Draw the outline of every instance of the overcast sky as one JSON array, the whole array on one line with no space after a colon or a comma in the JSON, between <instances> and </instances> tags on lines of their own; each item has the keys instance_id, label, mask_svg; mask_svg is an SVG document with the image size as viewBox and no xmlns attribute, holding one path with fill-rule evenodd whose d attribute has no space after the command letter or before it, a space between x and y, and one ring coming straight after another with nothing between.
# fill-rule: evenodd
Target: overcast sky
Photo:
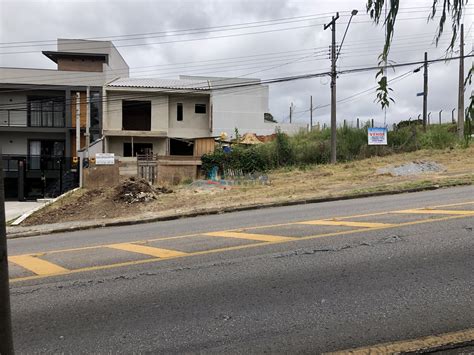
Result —
<instances>
[{"instance_id":1,"label":"overcast sky","mask_svg":"<svg viewBox=\"0 0 474 355\"><path fill-rule=\"evenodd\" d=\"M70 0L52 1L0 0L0 39L1 43L53 40L57 38L76 38L115 37L115 44L131 68L131 77L176 77L180 74L222 76L255 77L265 79L299 74L325 72L330 69L329 48L331 33L323 30L323 24L330 21L332 14L339 10L341 16L337 23L337 40L340 44L352 8L360 11L352 20L337 63L340 70L376 65L378 55L383 47L384 27L372 24L365 10L366 0L159 0L150 1L130 0ZM429 59L441 58L452 36L448 25L437 49L433 42L437 24L427 20L432 0L402 0L390 60L399 63L422 60L424 51L428 52ZM290 103L296 105L294 119L298 122L309 122L309 99L312 94L314 106L325 106L314 111L314 122L329 123L330 109L328 105L330 98L329 76L270 85L270 111L278 121L288 121ZM379 125L384 123L384 113L374 101L375 71L352 74L340 74L337 84L338 121L374 118ZM451 110L457 106L458 61L429 65L429 86L428 111L432 112L431 118L438 120L438 110L443 110L443 121L451 117ZM421 70L392 83L394 103L386 112L386 120L388 124L412 117L416 118L422 111L422 98L415 95L423 90L423 74ZM48 42L40 47L23 47L0 50L0 66L43 68L55 68L55 64L41 54L41 50L56 50L55 42ZM474 3L466 8L464 19L465 29L466 55L472 50ZM393 78L413 70L416 66L389 71L389 78ZM194 34L185 34L174 31L218 27L208 31L196 30ZM465 60L466 73L472 63L472 58ZM21 51L29 53L4 54L8 51ZM472 87L466 89L466 103ZM136 33L136 37L122 37Z\"/></svg>"}]
</instances>

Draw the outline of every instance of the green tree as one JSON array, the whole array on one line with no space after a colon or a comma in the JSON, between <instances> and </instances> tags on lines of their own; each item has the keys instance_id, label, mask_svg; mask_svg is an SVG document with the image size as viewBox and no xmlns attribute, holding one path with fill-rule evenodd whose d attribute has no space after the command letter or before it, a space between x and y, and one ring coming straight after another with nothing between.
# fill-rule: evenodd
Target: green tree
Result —
<instances>
[{"instance_id":1,"label":"green tree","mask_svg":"<svg viewBox=\"0 0 474 355\"><path fill-rule=\"evenodd\" d=\"M376 101L380 103L383 108L388 107L392 99L388 93L392 90L389 86L386 74L387 64L395 28L399 8L400 0L367 0L366 11L377 26L382 21L385 31L385 43L382 51L379 57L379 70L376 75L378 81L377 96ZM457 37L460 30L462 15L469 0L428 0L431 5L431 9L427 19L431 21L438 20L438 27L436 33L436 43L437 45L444 31L446 23L450 23L452 30L452 37L449 45L447 51L451 53L454 49ZM472 65L465 82L471 81L473 71ZM438 10L438 5L442 5L442 9ZM471 106L472 108L472 95L471 97Z\"/></svg>"}]
</instances>

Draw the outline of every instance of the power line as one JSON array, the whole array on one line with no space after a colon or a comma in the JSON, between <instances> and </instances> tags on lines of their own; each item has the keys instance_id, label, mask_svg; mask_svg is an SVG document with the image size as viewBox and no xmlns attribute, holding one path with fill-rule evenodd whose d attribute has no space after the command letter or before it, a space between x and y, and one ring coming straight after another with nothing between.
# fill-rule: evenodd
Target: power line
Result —
<instances>
[{"instance_id":1,"label":"power line","mask_svg":"<svg viewBox=\"0 0 474 355\"><path fill-rule=\"evenodd\" d=\"M254 80L235 84L229 84L213 85L210 89L204 90L200 90L200 92L205 92L210 90L215 91L237 88L244 88L269 84L281 83L326 76L331 73L326 71L327 72L314 73L310 73L299 75L280 77L262 80L258 82ZM356 73L364 71L380 70L378 66L373 66L371 67L364 67L337 71L338 74L345 74ZM419 65L425 62L423 61L411 62L401 63L393 65L389 65L388 68L393 67L391 68ZM434 59L426 61L429 63L436 63L460 59L459 55L458 57L454 57L442 59ZM165 90L160 90L160 93L176 93L176 89L172 90ZM156 97L157 93L156 92L152 94L144 96L142 97ZM474 57L474 54L469 54L464 56L463 58ZM10 104L1 104L0 107L3 107ZM193 91L190 87L186 89ZM107 102L114 101L107 99ZM231 77L224 80L232 79ZM137 96L133 96L131 97L137 98ZM24 102L22 103L26 104L29 102ZM123 100L121 98L116 100ZM100 102L104 102L102 99ZM18 106L20 103L16 103Z\"/></svg>"},{"instance_id":2,"label":"power line","mask_svg":"<svg viewBox=\"0 0 474 355\"><path fill-rule=\"evenodd\" d=\"M324 25L324 23L316 23L310 25L290 27L262 31L248 32L242 33L208 37L185 39L167 41L157 42L149 42L145 43L135 44L115 45L116 48L125 47L146 46L162 44L180 43L214 39L235 37L251 35L284 31L307 28ZM0 52L0 55L20 54L37 53L37 51L14 51L10 52ZM412 20L427 19L424 17L411 17L409 18L398 18L397 21L407 21ZM354 21L353 24L372 23L374 21ZM89 50L106 49L110 47L88 47ZM84 48L69 48L70 51L77 50L81 50ZM345 24L342 21L341 24Z\"/></svg>"}]
</instances>

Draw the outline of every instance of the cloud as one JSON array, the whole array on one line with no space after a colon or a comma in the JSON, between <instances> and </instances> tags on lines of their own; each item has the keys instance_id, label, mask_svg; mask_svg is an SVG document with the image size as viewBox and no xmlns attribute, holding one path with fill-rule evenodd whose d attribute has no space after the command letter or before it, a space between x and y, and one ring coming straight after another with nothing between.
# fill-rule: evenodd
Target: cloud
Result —
<instances>
[{"instance_id":1,"label":"cloud","mask_svg":"<svg viewBox=\"0 0 474 355\"><path fill-rule=\"evenodd\" d=\"M9 0L1 2L1 42L29 41L61 38L79 38L160 32L244 23L273 19L322 14L316 19L271 26L265 26L229 31L229 27L222 27L220 31L182 36L150 37L138 40L115 41L116 45L132 69L132 75L176 77L180 74L195 74L271 78L296 74L326 72L331 68L328 56L331 32L323 29L323 24L331 20L332 14L339 10L341 16L337 24L337 42L341 41L347 23L349 11L356 7L360 12L352 21L337 64L339 69L344 69L376 65L383 45L384 29L380 26L375 26L365 12L366 0L334 0L330 1L296 0L184 0L138 1L114 0L92 1L36 1ZM428 51L430 58L440 58L450 39L448 32L437 49L432 43L437 24L426 20L432 0L416 0L402 3L399 15L390 59L398 63L422 60L424 50ZM330 103L329 77L270 85L270 109L277 120L287 120L291 101L296 105L294 120L309 123L309 98L312 94L315 107ZM339 75L337 84L338 120L354 121L358 117L384 123L385 114L374 100L374 90L353 96L375 86L375 71ZM433 64L429 66L429 85L428 110L433 112L432 117L443 108L446 120L457 103L457 61ZM422 73L415 73L393 84L395 102L386 112L388 123L417 116L421 111L421 98L415 95L422 90ZM1 66L53 68L54 64L44 57L39 51L56 49L53 42L51 46L18 48L17 51L32 50L36 52L11 55L0 55ZM466 26L466 44L472 43L472 10L468 9L464 19ZM314 113L314 122L329 122L330 108L317 108ZM416 67L412 66L387 72L390 79ZM187 40L201 37L203 40L163 44L150 44L175 40ZM277 28L301 27L283 31L265 32ZM263 32L259 34L232 36L243 32ZM307 56L313 53L304 49L315 48L313 58ZM263 53L278 53L272 56L259 56ZM245 58L214 61L209 60L244 57ZM466 68L473 62L466 59ZM192 64L175 64L193 61Z\"/></svg>"}]
</instances>

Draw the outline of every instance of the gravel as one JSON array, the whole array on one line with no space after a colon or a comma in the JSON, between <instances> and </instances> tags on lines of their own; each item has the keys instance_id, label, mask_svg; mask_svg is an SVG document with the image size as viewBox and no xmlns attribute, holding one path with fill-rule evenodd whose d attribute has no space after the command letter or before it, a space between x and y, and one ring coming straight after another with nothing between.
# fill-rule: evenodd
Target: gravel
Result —
<instances>
[{"instance_id":1,"label":"gravel","mask_svg":"<svg viewBox=\"0 0 474 355\"><path fill-rule=\"evenodd\" d=\"M423 173L432 172L441 172L447 169L443 166L435 162L425 161L412 161L414 162L407 163L402 165L382 168L377 170L377 174L388 174L394 176L400 176L415 175Z\"/></svg>"}]
</instances>

